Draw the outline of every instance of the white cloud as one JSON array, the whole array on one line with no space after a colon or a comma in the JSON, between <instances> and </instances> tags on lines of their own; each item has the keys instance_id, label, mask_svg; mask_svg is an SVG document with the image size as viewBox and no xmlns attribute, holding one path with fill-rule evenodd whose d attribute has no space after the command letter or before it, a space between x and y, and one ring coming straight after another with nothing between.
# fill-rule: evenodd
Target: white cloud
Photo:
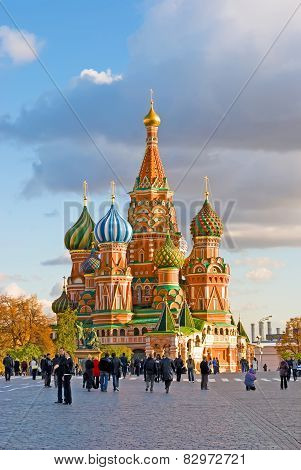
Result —
<instances>
[{"instance_id":1,"label":"white cloud","mask_svg":"<svg viewBox=\"0 0 301 470\"><path fill-rule=\"evenodd\" d=\"M257 282L262 282L270 280L273 276L273 272L269 269L264 267L260 267L260 268L255 269L246 273L246 277L250 280Z\"/></svg>"},{"instance_id":2,"label":"white cloud","mask_svg":"<svg viewBox=\"0 0 301 470\"><path fill-rule=\"evenodd\" d=\"M112 73L111 69L107 69L106 71L101 71L99 72L93 69L83 69L80 73L79 79L83 80L87 80L92 82L97 85L102 85L106 84L109 85L113 82L122 80L123 78L121 74L116 75L112 74Z\"/></svg>"},{"instance_id":3,"label":"white cloud","mask_svg":"<svg viewBox=\"0 0 301 470\"><path fill-rule=\"evenodd\" d=\"M54 284L49 294L51 297L55 297L59 296L62 292L62 282L58 282Z\"/></svg>"},{"instance_id":4,"label":"white cloud","mask_svg":"<svg viewBox=\"0 0 301 470\"><path fill-rule=\"evenodd\" d=\"M38 40L34 34L26 31L12 29L7 26L0 26L0 57L9 58L12 62L17 64L35 61L37 57L36 57L43 44L42 41Z\"/></svg>"},{"instance_id":5,"label":"white cloud","mask_svg":"<svg viewBox=\"0 0 301 470\"><path fill-rule=\"evenodd\" d=\"M26 295L26 291L23 289L17 284L13 282L13 283L10 284L1 289L3 294L6 295L14 297L23 296L21 295Z\"/></svg>"},{"instance_id":6,"label":"white cloud","mask_svg":"<svg viewBox=\"0 0 301 470\"><path fill-rule=\"evenodd\" d=\"M236 265L245 266L258 267L258 268L262 267L273 268L280 268L284 266L284 264L282 261L274 259L267 257L258 257L254 258L250 257L246 257L244 258L236 259L235 262Z\"/></svg>"}]
</instances>

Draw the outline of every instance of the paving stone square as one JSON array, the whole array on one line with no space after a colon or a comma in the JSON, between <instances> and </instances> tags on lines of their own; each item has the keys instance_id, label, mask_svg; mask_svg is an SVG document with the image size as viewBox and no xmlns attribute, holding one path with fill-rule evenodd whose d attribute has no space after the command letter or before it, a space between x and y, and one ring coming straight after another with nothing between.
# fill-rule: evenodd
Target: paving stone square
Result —
<instances>
[{"instance_id":1,"label":"paving stone square","mask_svg":"<svg viewBox=\"0 0 301 470\"><path fill-rule=\"evenodd\" d=\"M69 406L54 404L56 400L56 388L45 389L40 377L35 382L30 378L16 377L8 383L0 377L0 449L190 449L301 449L301 378L296 382L290 382L287 392L280 390L280 382L277 373L258 373L257 388L255 392L245 392L242 374L223 374L209 377L209 391L201 391L199 375L194 384L188 382L186 377L179 383L173 381L169 395L165 395L163 383L156 384L153 394L146 392L143 377L128 377L120 382L120 392L113 392L110 381L107 393L102 393L98 390L92 390L89 394L82 386L82 380L78 377L72 378L73 405Z\"/></svg>"}]
</instances>

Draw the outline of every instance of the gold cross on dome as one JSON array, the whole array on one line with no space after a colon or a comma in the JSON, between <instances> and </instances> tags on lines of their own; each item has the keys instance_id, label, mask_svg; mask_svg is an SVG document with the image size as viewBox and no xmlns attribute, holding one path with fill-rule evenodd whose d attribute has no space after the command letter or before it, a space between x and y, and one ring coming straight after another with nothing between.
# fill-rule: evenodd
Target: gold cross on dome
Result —
<instances>
[{"instance_id":1,"label":"gold cross on dome","mask_svg":"<svg viewBox=\"0 0 301 470\"><path fill-rule=\"evenodd\" d=\"M208 201L209 195L208 184L209 180L208 176L206 176L204 177L205 189L204 194L206 201Z\"/></svg>"},{"instance_id":2,"label":"gold cross on dome","mask_svg":"<svg viewBox=\"0 0 301 470\"><path fill-rule=\"evenodd\" d=\"M114 204L115 200L115 190L116 184L115 186L115 181L111 181L111 196L112 204Z\"/></svg>"},{"instance_id":3,"label":"gold cross on dome","mask_svg":"<svg viewBox=\"0 0 301 470\"><path fill-rule=\"evenodd\" d=\"M83 192L84 206L87 206L87 182L88 181L84 180L83 185Z\"/></svg>"},{"instance_id":4,"label":"gold cross on dome","mask_svg":"<svg viewBox=\"0 0 301 470\"><path fill-rule=\"evenodd\" d=\"M153 98L153 89L150 89L150 95L151 101L150 99L151 103L152 105L154 101Z\"/></svg>"}]
</instances>

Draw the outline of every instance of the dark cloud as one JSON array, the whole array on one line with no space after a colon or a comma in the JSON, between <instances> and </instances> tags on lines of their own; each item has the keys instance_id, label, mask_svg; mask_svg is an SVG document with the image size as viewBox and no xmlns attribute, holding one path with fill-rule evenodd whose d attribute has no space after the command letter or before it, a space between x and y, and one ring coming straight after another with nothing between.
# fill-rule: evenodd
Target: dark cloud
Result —
<instances>
[{"instance_id":1,"label":"dark cloud","mask_svg":"<svg viewBox=\"0 0 301 470\"><path fill-rule=\"evenodd\" d=\"M67 253L64 254L59 256L55 258L42 261L41 260L41 265L46 266L69 265L68 266L71 264L70 257L71 256Z\"/></svg>"},{"instance_id":2,"label":"dark cloud","mask_svg":"<svg viewBox=\"0 0 301 470\"><path fill-rule=\"evenodd\" d=\"M35 146L37 155L31 180L24 186L23 195L28 198L40 196L43 191L79 192L83 178L88 180L90 190L96 194L107 193L108 182L113 178L117 180L124 196L132 187L143 157L144 145L144 131L142 119L147 110L147 90L151 87L155 89L156 107L161 116L160 141L161 154L171 186L177 191L175 195L181 225L185 234L189 239L189 224L199 207L202 194L202 176L210 176L212 195L222 216L226 214L226 230L235 225L238 246L264 246L295 245L297 237L286 236L284 231L298 233L296 226L301 214L299 177L301 169L299 154L301 143L301 96L300 92L301 60L297 45L301 38L300 18L295 18L281 37L227 116L204 151L199 155L201 148L282 27L294 6L293 0L277 5L269 1L260 4L260 17L253 3L252 9L230 1L223 2L218 10L210 1L173 2L166 0L147 10L144 23L129 41L130 63L121 81L103 86L77 80L63 91L70 106L55 91L43 94L32 106L23 107L15 121L6 116L0 121L0 131L4 137L14 139ZM265 230L260 240L257 230L259 226L278 231L277 238ZM257 229L246 231L248 224ZM273 18L269 13L273 7Z\"/></svg>"}]
</instances>

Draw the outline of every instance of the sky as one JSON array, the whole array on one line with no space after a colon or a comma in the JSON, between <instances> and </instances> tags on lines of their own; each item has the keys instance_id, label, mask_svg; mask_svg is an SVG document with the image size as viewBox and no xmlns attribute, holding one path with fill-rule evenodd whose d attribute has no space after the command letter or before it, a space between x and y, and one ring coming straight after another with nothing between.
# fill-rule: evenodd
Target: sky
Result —
<instances>
[{"instance_id":1,"label":"sky","mask_svg":"<svg viewBox=\"0 0 301 470\"><path fill-rule=\"evenodd\" d=\"M143 157L145 141L143 117L148 112L150 87L154 90L155 107L161 118L159 134L160 151L170 185L175 192L174 198L183 235L191 245L189 223L202 204L203 178L209 176L211 200L223 219L225 232L220 253L231 266L231 308L236 319L240 316L249 332L249 324L272 314L273 329L284 326L287 319L300 313L297 293L300 279L301 211L300 158L301 136L301 59L298 46L301 40L301 11L296 0L270 0L260 1L210 0L112 1L99 0L64 2L43 0L39 2L7 0L0 3L0 152L1 229L0 291L16 295L36 293L48 312L52 301L61 291L62 277L69 274L70 262L63 243L64 233L77 218L81 209L83 179L88 181L91 214L96 222L104 213L109 197L111 180L115 179L120 209L126 214L129 192L132 188Z\"/></svg>"}]
</instances>

